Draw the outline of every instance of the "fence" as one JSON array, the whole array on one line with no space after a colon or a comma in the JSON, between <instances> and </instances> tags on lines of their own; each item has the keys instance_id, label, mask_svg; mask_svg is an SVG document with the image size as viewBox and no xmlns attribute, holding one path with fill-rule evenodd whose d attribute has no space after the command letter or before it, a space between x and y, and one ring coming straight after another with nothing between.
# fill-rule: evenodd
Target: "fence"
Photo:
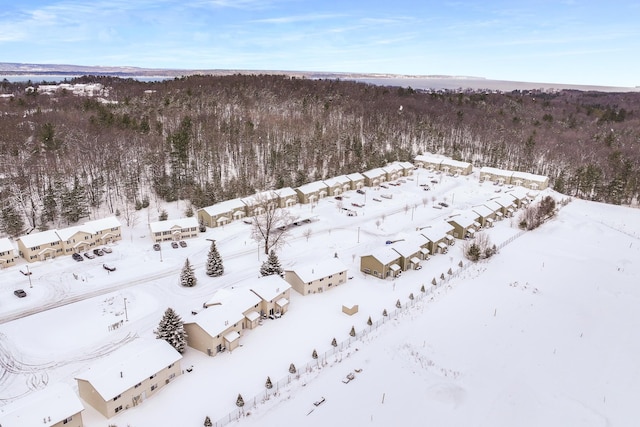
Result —
<instances>
[{"instance_id":1,"label":"fence","mask_svg":"<svg viewBox=\"0 0 640 427\"><path fill-rule=\"evenodd\" d=\"M445 285L452 279L457 277L472 265L489 261L485 259L474 263L470 262L464 263L454 271L450 269L451 273L444 273L436 279L436 284L423 284L416 293L410 294L414 297L393 310L389 311L379 319L360 331L356 331L355 335L338 343L323 353L318 353L318 358L311 361L302 366L296 368L296 373L290 373L276 382L272 382L273 387L255 395L248 399L243 397L244 406L230 412L225 416L213 423L213 427L223 427L238 420L253 408L279 394L281 389L285 388L294 381L298 380L305 374L319 373L321 369L329 363L328 359L339 354L340 358L334 362L340 362L343 357L351 356L350 347L353 342L361 340L387 322L392 319L396 319L400 315L408 312L419 302L432 295L434 291ZM527 230L522 230L497 246L498 250L503 248L527 232Z\"/></svg>"}]
</instances>

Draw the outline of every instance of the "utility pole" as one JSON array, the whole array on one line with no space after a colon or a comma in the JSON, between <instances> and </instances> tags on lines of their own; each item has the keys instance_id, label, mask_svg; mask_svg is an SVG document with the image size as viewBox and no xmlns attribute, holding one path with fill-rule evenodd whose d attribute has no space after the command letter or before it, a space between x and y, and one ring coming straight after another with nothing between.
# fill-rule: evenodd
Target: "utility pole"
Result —
<instances>
[{"instance_id":1,"label":"utility pole","mask_svg":"<svg viewBox=\"0 0 640 427\"><path fill-rule=\"evenodd\" d=\"M128 322L128 318L127 305L127 299L125 296L124 301L124 308L126 321Z\"/></svg>"},{"instance_id":2,"label":"utility pole","mask_svg":"<svg viewBox=\"0 0 640 427\"><path fill-rule=\"evenodd\" d=\"M29 270L29 266L27 265L26 267L27 271L27 275L29 280L30 288L32 288L31 273Z\"/></svg>"}]
</instances>

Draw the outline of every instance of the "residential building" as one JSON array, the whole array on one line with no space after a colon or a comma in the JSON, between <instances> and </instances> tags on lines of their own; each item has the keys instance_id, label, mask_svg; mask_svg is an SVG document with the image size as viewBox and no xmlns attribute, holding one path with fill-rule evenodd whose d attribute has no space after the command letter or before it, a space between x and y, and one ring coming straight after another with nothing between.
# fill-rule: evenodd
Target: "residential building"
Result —
<instances>
[{"instance_id":1,"label":"residential building","mask_svg":"<svg viewBox=\"0 0 640 427\"><path fill-rule=\"evenodd\" d=\"M441 169L443 173L447 173L454 176L461 175L468 175L472 173L472 166L470 163L451 159L446 157L441 164Z\"/></svg>"},{"instance_id":2,"label":"residential building","mask_svg":"<svg viewBox=\"0 0 640 427\"><path fill-rule=\"evenodd\" d=\"M351 190L351 180L345 175L341 175L333 178L325 179L324 182L328 188L328 195L333 196L339 195L347 191Z\"/></svg>"},{"instance_id":3,"label":"residential building","mask_svg":"<svg viewBox=\"0 0 640 427\"><path fill-rule=\"evenodd\" d=\"M157 243L164 241L176 241L196 237L198 233L198 221L196 217L178 218L177 219L152 222L149 225L151 236L154 242Z\"/></svg>"},{"instance_id":4,"label":"residential building","mask_svg":"<svg viewBox=\"0 0 640 427\"><path fill-rule=\"evenodd\" d=\"M241 323L241 329L252 329L256 327L261 316L260 311L260 307L261 299L247 287L239 287L241 288L221 289L217 290L211 298L203 304L203 308L207 308L220 306L240 312L244 317Z\"/></svg>"},{"instance_id":5,"label":"residential building","mask_svg":"<svg viewBox=\"0 0 640 427\"><path fill-rule=\"evenodd\" d=\"M205 309L198 312L193 311L190 317L185 317L184 322L184 328L187 335L187 345L210 356L214 356L223 351L235 349L239 344L245 317L242 312L232 305L225 304L213 305L207 307L205 303Z\"/></svg>"},{"instance_id":6,"label":"residential building","mask_svg":"<svg viewBox=\"0 0 640 427\"><path fill-rule=\"evenodd\" d=\"M423 168L428 170L437 171L441 171L441 164L443 160L443 156L439 156L429 153L425 153L421 155L417 155L414 160L415 167Z\"/></svg>"},{"instance_id":7,"label":"residential building","mask_svg":"<svg viewBox=\"0 0 640 427\"><path fill-rule=\"evenodd\" d=\"M126 344L98 361L92 363L90 368L76 377L80 397L107 418L111 418L120 412L143 403L143 401L153 396L160 389L178 377L181 373L180 362L183 356L164 340L158 339L138 339L130 343Z\"/></svg>"},{"instance_id":8,"label":"residential building","mask_svg":"<svg viewBox=\"0 0 640 427\"><path fill-rule=\"evenodd\" d=\"M427 243L427 239L423 236L416 236L416 238L408 240L400 241L393 243L390 247L400 255L400 265L403 271L406 271L410 269L415 269L420 266L420 261L427 259L430 252L428 248L421 246Z\"/></svg>"},{"instance_id":9,"label":"residential building","mask_svg":"<svg viewBox=\"0 0 640 427\"><path fill-rule=\"evenodd\" d=\"M476 232L480 229L481 225L479 221L479 215L471 210L464 211L461 211L454 214L447 218L447 222L454 227L453 233L453 237L460 239L473 238Z\"/></svg>"},{"instance_id":10,"label":"residential building","mask_svg":"<svg viewBox=\"0 0 640 427\"><path fill-rule=\"evenodd\" d=\"M319 293L344 283L347 281L347 268L338 258L329 258L316 263L297 266L284 272L284 278L292 287L295 290L302 295L306 295L314 293Z\"/></svg>"},{"instance_id":11,"label":"residential building","mask_svg":"<svg viewBox=\"0 0 640 427\"><path fill-rule=\"evenodd\" d=\"M384 279L388 277L396 277L400 275L402 270L401 265L401 255L397 252L389 247L384 247L376 250L371 253L361 257L361 265L360 270L366 274L370 274L376 277Z\"/></svg>"},{"instance_id":12,"label":"residential building","mask_svg":"<svg viewBox=\"0 0 640 427\"><path fill-rule=\"evenodd\" d=\"M16 261L16 256L14 247L11 241L7 238L0 238L0 268L8 267L15 265Z\"/></svg>"},{"instance_id":13,"label":"residential building","mask_svg":"<svg viewBox=\"0 0 640 427\"><path fill-rule=\"evenodd\" d=\"M261 314L270 315L274 315L279 312L282 315L287 312L290 299L290 293L291 285L278 275L269 275L254 280L249 287L255 294L261 298L260 307Z\"/></svg>"},{"instance_id":14,"label":"residential building","mask_svg":"<svg viewBox=\"0 0 640 427\"><path fill-rule=\"evenodd\" d=\"M56 229L21 236L17 240L18 250L20 256L29 262L41 261L59 256L64 254L62 243Z\"/></svg>"},{"instance_id":15,"label":"residential building","mask_svg":"<svg viewBox=\"0 0 640 427\"><path fill-rule=\"evenodd\" d=\"M90 229L85 225L78 226L70 227L64 229L56 230L58 236L61 241L64 254L69 255L73 253L78 253L90 250L90 248L95 246L95 231Z\"/></svg>"},{"instance_id":16,"label":"residential building","mask_svg":"<svg viewBox=\"0 0 640 427\"><path fill-rule=\"evenodd\" d=\"M260 215L266 211L275 209L279 207L278 197L275 192L268 190L264 191L240 199L245 206L245 210L246 216L251 217Z\"/></svg>"},{"instance_id":17,"label":"residential building","mask_svg":"<svg viewBox=\"0 0 640 427\"><path fill-rule=\"evenodd\" d=\"M399 165L400 164L395 163L391 163L381 168L385 174L385 181L393 181L400 178L404 176L404 168Z\"/></svg>"},{"instance_id":18,"label":"residential building","mask_svg":"<svg viewBox=\"0 0 640 427\"><path fill-rule=\"evenodd\" d=\"M365 186L365 177L360 173L354 173L346 175L350 182L350 189L352 190L356 190L360 189Z\"/></svg>"},{"instance_id":19,"label":"residential building","mask_svg":"<svg viewBox=\"0 0 640 427\"><path fill-rule=\"evenodd\" d=\"M123 239L122 238L121 231L121 225L118 219L114 216L90 221L84 223L84 225L95 233L93 238L95 245L102 245Z\"/></svg>"},{"instance_id":20,"label":"residential building","mask_svg":"<svg viewBox=\"0 0 640 427\"><path fill-rule=\"evenodd\" d=\"M241 219L246 216L246 206L239 197L231 200L220 202L208 207L202 208L197 211L198 220L208 227L216 227L223 226L235 220Z\"/></svg>"},{"instance_id":21,"label":"residential building","mask_svg":"<svg viewBox=\"0 0 640 427\"><path fill-rule=\"evenodd\" d=\"M279 202L279 207L282 208L292 207L298 203L298 194L293 188L289 187L285 187L280 189L274 190Z\"/></svg>"},{"instance_id":22,"label":"residential building","mask_svg":"<svg viewBox=\"0 0 640 427\"><path fill-rule=\"evenodd\" d=\"M503 206L495 201L495 198L490 199L483 204L495 213L495 215L496 221L500 221L504 218L507 211Z\"/></svg>"},{"instance_id":23,"label":"residential building","mask_svg":"<svg viewBox=\"0 0 640 427\"><path fill-rule=\"evenodd\" d=\"M402 173L405 177L413 175L415 169L416 169L415 165L410 162L397 162L397 163L402 169Z\"/></svg>"},{"instance_id":24,"label":"residential building","mask_svg":"<svg viewBox=\"0 0 640 427\"><path fill-rule=\"evenodd\" d=\"M513 173L512 171L504 170L496 168L490 167L480 167L479 178L480 182L490 181L491 182L498 185L505 185L511 183L511 177Z\"/></svg>"},{"instance_id":25,"label":"residential building","mask_svg":"<svg viewBox=\"0 0 640 427\"><path fill-rule=\"evenodd\" d=\"M381 168L375 168L362 173L365 179L365 186L373 188L378 186L386 181L386 172Z\"/></svg>"},{"instance_id":26,"label":"residential building","mask_svg":"<svg viewBox=\"0 0 640 427\"><path fill-rule=\"evenodd\" d=\"M419 229L421 235L427 239L428 242L425 247L430 251L431 254L446 253L448 252L448 246L455 245L455 240L453 236L454 227L450 224L444 221L437 221L427 226Z\"/></svg>"},{"instance_id":27,"label":"residential building","mask_svg":"<svg viewBox=\"0 0 640 427\"><path fill-rule=\"evenodd\" d=\"M63 383L49 384L43 389L31 393L12 402L0 407L0 427L20 427L33 426L56 427L83 427L82 413L84 407L80 399L69 385Z\"/></svg>"},{"instance_id":28,"label":"residential building","mask_svg":"<svg viewBox=\"0 0 640 427\"><path fill-rule=\"evenodd\" d=\"M480 205L470 208L474 213L478 215L478 221L482 227L492 227L496 219L496 215L495 211L484 205Z\"/></svg>"},{"instance_id":29,"label":"residential building","mask_svg":"<svg viewBox=\"0 0 640 427\"><path fill-rule=\"evenodd\" d=\"M325 197L329 194L329 187L322 181L315 181L301 186L295 189L295 190L298 195L298 199L300 203L305 204L311 203L312 204Z\"/></svg>"},{"instance_id":30,"label":"residential building","mask_svg":"<svg viewBox=\"0 0 640 427\"><path fill-rule=\"evenodd\" d=\"M514 171L511 180L511 184L527 188L534 190L542 190L547 188L549 183L548 177L525 172Z\"/></svg>"}]
</instances>

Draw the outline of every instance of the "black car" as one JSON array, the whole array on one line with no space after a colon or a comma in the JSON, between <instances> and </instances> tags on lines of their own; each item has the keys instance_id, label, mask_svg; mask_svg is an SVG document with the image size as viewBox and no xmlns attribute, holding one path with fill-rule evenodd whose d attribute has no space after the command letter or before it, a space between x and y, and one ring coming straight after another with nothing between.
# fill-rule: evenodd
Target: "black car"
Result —
<instances>
[{"instance_id":1,"label":"black car","mask_svg":"<svg viewBox=\"0 0 640 427\"><path fill-rule=\"evenodd\" d=\"M153 249L156 251L160 251L161 247L160 248L160 244L156 243L153 245Z\"/></svg>"},{"instance_id":2,"label":"black car","mask_svg":"<svg viewBox=\"0 0 640 427\"><path fill-rule=\"evenodd\" d=\"M93 253L98 256L103 256L104 254L104 253L101 249L97 248L93 250Z\"/></svg>"},{"instance_id":3,"label":"black car","mask_svg":"<svg viewBox=\"0 0 640 427\"><path fill-rule=\"evenodd\" d=\"M184 241L183 240L179 241L179 243L180 247L184 248L187 247L187 243Z\"/></svg>"},{"instance_id":4,"label":"black car","mask_svg":"<svg viewBox=\"0 0 640 427\"><path fill-rule=\"evenodd\" d=\"M439 202L439 205L443 207L448 207L449 205L447 203L443 202Z\"/></svg>"},{"instance_id":5,"label":"black car","mask_svg":"<svg viewBox=\"0 0 640 427\"><path fill-rule=\"evenodd\" d=\"M359 194L365 194L365 191L361 189L357 189L356 192Z\"/></svg>"},{"instance_id":6,"label":"black car","mask_svg":"<svg viewBox=\"0 0 640 427\"><path fill-rule=\"evenodd\" d=\"M84 259L81 254L77 253L73 253L72 256L72 257L74 260L79 262L84 260Z\"/></svg>"},{"instance_id":7,"label":"black car","mask_svg":"<svg viewBox=\"0 0 640 427\"><path fill-rule=\"evenodd\" d=\"M27 296L26 292L22 289L18 289L14 291L14 295L15 295L20 298L23 298Z\"/></svg>"},{"instance_id":8,"label":"black car","mask_svg":"<svg viewBox=\"0 0 640 427\"><path fill-rule=\"evenodd\" d=\"M108 264L103 264L103 268L108 271L112 272L116 270L116 267L112 266Z\"/></svg>"},{"instance_id":9,"label":"black car","mask_svg":"<svg viewBox=\"0 0 640 427\"><path fill-rule=\"evenodd\" d=\"M171 243L172 248L174 248L174 249L179 247L178 243L174 241L172 242Z\"/></svg>"}]
</instances>

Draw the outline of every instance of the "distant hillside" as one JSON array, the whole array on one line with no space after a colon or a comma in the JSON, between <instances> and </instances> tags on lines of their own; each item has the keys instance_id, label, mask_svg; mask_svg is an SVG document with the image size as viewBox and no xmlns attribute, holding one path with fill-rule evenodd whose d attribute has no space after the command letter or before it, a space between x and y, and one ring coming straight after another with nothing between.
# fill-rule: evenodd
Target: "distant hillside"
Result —
<instances>
[{"instance_id":1,"label":"distant hillside","mask_svg":"<svg viewBox=\"0 0 640 427\"><path fill-rule=\"evenodd\" d=\"M636 203L640 192L640 93L529 90L498 93L491 91L424 91L410 88L374 85L345 80L300 78L292 76L259 74L220 76L193 76L149 83L106 76L71 79L71 83L100 82L107 90L102 98L76 96L64 89L51 96L25 91L27 84L2 82L0 92L0 186L4 223L17 216L24 219L24 227L45 228L58 223L72 223L105 203L111 211L125 213L156 197L166 200L187 199L197 208L267 188L294 187L311 181L376 167L395 160L410 160L424 151L440 153L481 166L490 166L548 175L556 190L573 196L619 204Z\"/></svg>"}]
</instances>

